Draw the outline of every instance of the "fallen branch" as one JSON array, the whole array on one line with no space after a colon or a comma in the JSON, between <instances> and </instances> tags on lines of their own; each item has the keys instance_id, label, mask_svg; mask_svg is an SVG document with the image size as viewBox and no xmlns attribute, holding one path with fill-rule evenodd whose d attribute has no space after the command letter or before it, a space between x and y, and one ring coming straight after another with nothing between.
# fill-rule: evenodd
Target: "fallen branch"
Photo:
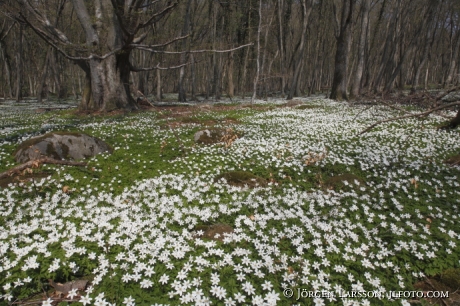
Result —
<instances>
[{"instance_id":1,"label":"fallen branch","mask_svg":"<svg viewBox=\"0 0 460 306\"><path fill-rule=\"evenodd\" d=\"M371 130L375 127L381 124L385 123L413 117L425 117L434 112L443 109L451 107L460 105L460 102L454 102L452 103L451 103L439 106L424 112L415 114L409 114L397 117L381 120L371 125L359 133L358 135L361 135Z\"/></svg>"},{"instance_id":2,"label":"fallen branch","mask_svg":"<svg viewBox=\"0 0 460 306\"><path fill-rule=\"evenodd\" d=\"M47 157L46 157L38 159L29 161L13 168L0 174L0 179L2 179L13 175L14 174L18 174L22 171L28 168L39 168L41 164L56 164L60 165L79 166L85 166L88 164L85 162L78 162L62 160L59 160Z\"/></svg>"},{"instance_id":3,"label":"fallen branch","mask_svg":"<svg viewBox=\"0 0 460 306\"><path fill-rule=\"evenodd\" d=\"M137 90L137 93L140 97L141 95L145 102L146 101L150 106L154 107L153 103L149 101L147 97L139 90Z\"/></svg>"}]
</instances>

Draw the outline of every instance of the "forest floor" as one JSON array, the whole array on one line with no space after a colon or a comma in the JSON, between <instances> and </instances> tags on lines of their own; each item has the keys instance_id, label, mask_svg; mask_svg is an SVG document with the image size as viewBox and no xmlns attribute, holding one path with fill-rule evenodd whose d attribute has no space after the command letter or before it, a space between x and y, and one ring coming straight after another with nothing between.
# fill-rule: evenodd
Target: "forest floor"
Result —
<instances>
[{"instance_id":1,"label":"forest floor","mask_svg":"<svg viewBox=\"0 0 460 306\"><path fill-rule=\"evenodd\" d=\"M362 130L376 121L419 110L415 106L402 105L400 110L383 105L351 105L318 97L297 99L288 103L281 99L258 100L252 105L245 100L156 107L135 112L85 115L72 109L38 112L28 104L23 108L2 108L0 123L0 173L16 166L12 154L18 144L32 137L52 131L78 131L99 137L111 145L115 152L90 158L86 167L50 165L34 168L0 183L0 298L9 304L74 305L212 305L399 305L422 304L454 305L459 302L460 272L460 166L444 162L460 154L460 130L442 131L438 129L453 112L391 122L359 136ZM195 133L202 130L219 131L215 144L201 144L194 141ZM89 280L86 291L72 290L70 281ZM58 294L66 286L70 289Z\"/></svg>"}]
</instances>

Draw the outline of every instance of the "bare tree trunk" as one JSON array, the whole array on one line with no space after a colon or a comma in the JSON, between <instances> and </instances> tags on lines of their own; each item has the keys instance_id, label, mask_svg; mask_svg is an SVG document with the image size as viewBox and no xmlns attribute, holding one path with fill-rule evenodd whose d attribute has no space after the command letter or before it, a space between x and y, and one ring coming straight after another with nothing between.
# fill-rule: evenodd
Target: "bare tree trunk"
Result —
<instances>
[{"instance_id":1,"label":"bare tree trunk","mask_svg":"<svg viewBox=\"0 0 460 306\"><path fill-rule=\"evenodd\" d=\"M161 88L162 84L161 79L161 73L160 69L157 69L156 72L156 99L157 101L161 101L162 99L162 92Z\"/></svg>"},{"instance_id":2,"label":"bare tree trunk","mask_svg":"<svg viewBox=\"0 0 460 306\"><path fill-rule=\"evenodd\" d=\"M459 55L460 45L460 33L458 33L456 41L455 46L450 59L448 71L447 76L444 83L444 87L446 87L450 84L451 84L454 78L454 74L457 66L457 59Z\"/></svg>"},{"instance_id":3,"label":"bare tree trunk","mask_svg":"<svg viewBox=\"0 0 460 306\"><path fill-rule=\"evenodd\" d=\"M251 104L253 104L256 97L257 91L257 87L259 79L260 69L260 36L261 32L262 16L262 0L259 0L259 11L258 9L259 20L257 36L257 51L256 70L256 74L254 79L253 88L253 94L251 100Z\"/></svg>"},{"instance_id":4,"label":"bare tree trunk","mask_svg":"<svg viewBox=\"0 0 460 306\"><path fill-rule=\"evenodd\" d=\"M179 102L186 102L186 96L184 80L185 80L185 71L186 67L184 66L183 65L180 69L179 76L179 82L178 86L179 92L178 98ZM190 29L190 14L191 4L192 0L188 0L186 9L186 13L184 19L184 25L182 31L182 36L185 36L189 33ZM181 55L181 64L185 64L186 62L187 57L185 53L184 53L182 54ZM187 48L187 39L182 40L182 46L184 50Z\"/></svg>"},{"instance_id":5,"label":"bare tree trunk","mask_svg":"<svg viewBox=\"0 0 460 306\"><path fill-rule=\"evenodd\" d=\"M352 85L351 94L351 98L359 96L361 88L361 83L364 69L365 59L365 49L367 42L366 42L368 35L369 16L370 6L370 0L363 0L361 10L361 31L359 40L358 51L358 61L357 66Z\"/></svg>"},{"instance_id":6,"label":"bare tree trunk","mask_svg":"<svg viewBox=\"0 0 460 306\"><path fill-rule=\"evenodd\" d=\"M23 75L23 27L24 27L21 23L19 26L19 37L17 42L18 44L18 49L16 57L17 61L16 62L17 66L16 67L16 93L15 98L18 103L23 97L22 97Z\"/></svg>"},{"instance_id":7,"label":"bare tree trunk","mask_svg":"<svg viewBox=\"0 0 460 306\"><path fill-rule=\"evenodd\" d=\"M84 105L85 101L83 99L80 108L87 109L109 111L116 109L137 108L136 104L130 93L129 79L130 75L130 64L129 62L130 50L108 57L102 60L98 58L91 58L88 62L90 71L92 102L88 105ZM115 14L112 2L109 0L96 0L94 4L96 8L96 21L92 23L84 0L72 0L73 5L79 21L86 33L86 38L88 46L98 46L105 52L115 49L123 44L122 37L123 39L122 31L119 20ZM103 38L103 43L100 42L102 36Z\"/></svg>"},{"instance_id":8,"label":"bare tree trunk","mask_svg":"<svg viewBox=\"0 0 460 306\"><path fill-rule=\"evenodd\" d=\"M48 77L48 68L50 57L53 51L52 47L49 47L46 55L42 70L42 74L41 77L37 91L37 97L38 103L42 103L42 99L44 98L48 99L48 86L46 85L46 81Z\"/></svg>"},{"instance_id":9,"label":"bare tree trunk","mask_svg":"<svg viewBox=\"0 0 460 306\"><path fill-rule=\"evenodd\" d=\"M11 68L11 59L7 51L6 45L4 41L0 41L0 46L2 54L4 60L4 64L6 79L7 83L8 97L12 98L13 96L13 90Z\"/></svg>"},{"instance_id":10,"label":"bare tree trunk","mask_svg":"<svg viewBox=\"0 0 460 306\"><path fill-rule=\"evenodd\" d=\"M427 32L425 38L422 54L421 62L416 66L416 68L412 82L412 91L415 92L418 86L421 73L424 66L428 59L430 49L431 41L433 34L435 22L439 0L430 0L428 17L426 21L427 28Z\"/></svg>"},{"instance_id":11,"label":"bare tree trunk","mask_svg":"<svg viewBox=\"0 0 460 306\"><path fill-rule=\"evenodd\" d=\"M283 32L284 34L283 26L283 22L282 13L284 9L284 0L278 0L277 5L278 3L278 13L279 29L278 42L280 54L280 69L281 79L280 77L281 85L281 95L283 98L285 93L284 90L286 85L285 84L285 71L284 62L285 58L284 49L284 43Z\"/></svg>"},{"instance_id":12,"label":"bare tree trunk","mask_svg":"<svg viewBox=\"0 0 460 306\"><path fill-rule=\"evenodd\" d=\"M342 9L341 23L338 37L337 38L337 48L335 58L335 63L334 76L332 85L330 98L336 100L348 100L347 87L348 65L349 57L349 53L351 45L352 15L353 17L354 0L347 1L344 1Z\"/></svg>"},{"instance_id":13,"label":"bare tree trunk","mask_svg":"<svg viewBox=\"0 0 460 306\"><path fill-rule=\"evenodd\" d=\"M233 52L230 52L228 56L228 76L227 81L228 79L228 96L231 98L235 97L234 96L234 87L233 74L234 58Z\"/></svg>"},{"instance_id":14,"label":"bare tree trunk","mask_svg":"<svg viewBox=\"0 0 460 306\"><path fill-rule=\"evenodd\" d=\"M294 72L291 85L287 99L291 100L298 91L298 82L302 66L306 43L305 43L309 17L312 9L312 0L302 0L301 4L302 6L302 13L303 21L302 32L299 45L298 52L294 64Z\"/></svg>"},{"instance_id":15,"label":"bare tree trunk","mask_svg":"<svg viewBox=\"0 0 460 306\"><path fill-rule=\"evenodd\" d=\"M195 101L197 100L196 95L197 91L196 90L196 71L194 59L194 56L191 52L190 56L191 66L191 98L194 102Z\"/></svg>"},{"instance_id":16,"label":"bare tree trunk","mask_svg":"<svg viewBox=\"0 0 460 306\"><path fill-rule=\"evenodd\" d=\"M246 83L247 71L247 67L249 59L250 48L247 48L246 51L244 58L243 65L243 71L242 76L240 80L241 95L243 99L245 98L246 88L247 90ZM251 13L252 9L250 8L249 8L247 12L247 16L248 34L248 42L251 42L251 33L250 29L251 25ZM250 2L249 1L249 5L250 7Z\"/></svg>"}]
</instances>

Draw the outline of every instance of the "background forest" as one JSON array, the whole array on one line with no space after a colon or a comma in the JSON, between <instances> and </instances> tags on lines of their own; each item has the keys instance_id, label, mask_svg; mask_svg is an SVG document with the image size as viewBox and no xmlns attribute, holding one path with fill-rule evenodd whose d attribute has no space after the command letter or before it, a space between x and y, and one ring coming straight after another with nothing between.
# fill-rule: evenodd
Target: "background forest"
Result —
<instances>
[{"instance_id":1,"label":"background forest","mask_svg":"<svg viewBox=\"0 0 460 306\"><path fill-rule=\"evenodd\" d=\"M457 0L363 0L359 1L279 0L248 0L206 1L200 0L166 1L99 1L65 0L33 1L19 0L15 1L0 1L0 70L0 96L6 99L28 97L46 98L50 95L60 98L74 97L81 99L85 94L85 65L90 66L91 56L98 54L100 62L105 62L124 53L129 57L129 71L124 73L121 81L135 97L138 92L161 99L162 93L179 93L179 101L195 100L198 95L218 99L222 96L249 95L255 88L259 97L278 95L292 97L332 89L331 97L340 100L363 94L378 94L406 88L419 89L446 87L459 82L460 4ZM122 39L114 44L109 42L111 26ZM92 28L101 35L91 44L88 38ZM116 69L123 69L117 58Z\"/></svg>"}]
</instances>

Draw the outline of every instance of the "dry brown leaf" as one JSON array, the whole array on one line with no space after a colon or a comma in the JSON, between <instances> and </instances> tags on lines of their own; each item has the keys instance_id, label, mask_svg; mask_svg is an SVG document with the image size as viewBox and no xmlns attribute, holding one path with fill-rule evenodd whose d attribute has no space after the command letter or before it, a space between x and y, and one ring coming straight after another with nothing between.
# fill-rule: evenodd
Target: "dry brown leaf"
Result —
<instances>
[{"instance_id":1,"label":"dry brown leaf","mask_svg":"<svg viewBox=\"0 0 460 306\"><path fill-rule=\"evenodd\" d=\"M32 161L32 168L39 168L40 165L38 161L34 161L33 163Z\"/></svg>"},{"instance_id":2,"label":"dry brown leaf","mask_svg":"<svg viewBox=\"0 0 460 306\"><path fill-rule=\"evenodd\" d=\"M66 185L67 186L63 186L62 191L65 193L69 193L70 191L70 187Z\"/></svg>"}]
</instances>

